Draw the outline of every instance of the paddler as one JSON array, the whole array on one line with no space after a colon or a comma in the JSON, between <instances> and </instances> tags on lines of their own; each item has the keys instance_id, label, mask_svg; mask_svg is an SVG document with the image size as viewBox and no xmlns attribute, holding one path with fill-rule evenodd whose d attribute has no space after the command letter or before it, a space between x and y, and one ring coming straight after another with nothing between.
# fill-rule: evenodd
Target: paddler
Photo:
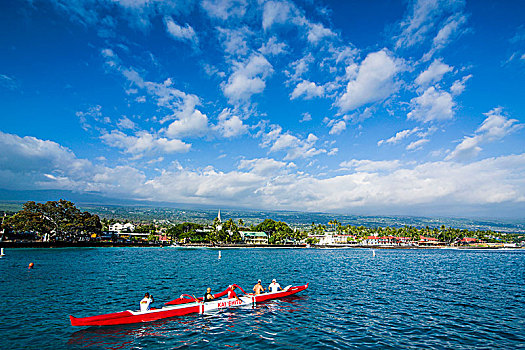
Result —
<instances>
[{"instance_id":1,"label":"paddler","mask_svg":"<svg viewBox=\"0 0 525 350\"><path fill-rule=\"evenodd\" d=\"M213 294L211 292L211 288L208 287L205 294L204 295L203 301L205 302L213 300L214 298Z\"/></svg>"},{"instance_id":2,"label":"paddler","mask_svg":"<svg viewBox=\"0 0 525 350\"><path fill-rule=\"evenodd\" d=\"M255 295L258 295L265 291L265 290L261 284L261 280L259 279L257 283L253 288L253 290Z\"/></svg>"},{"instance_id":3,"label":"paddler","mask_svg":"<svg viewBox=\"0 0 525 350\"><path fill-rule=\"evenodd\" d=\"M238 300L240 300L236 294L234 290L235 288L232 284L229 288L228 293L228 298L234 298Z\"/></svg>"},{"instance_id":4,"label":"paddler","mask_svg":"<svg viewBox=\"0 0 525 350\"><path fill-rule=\"evenodd\" d=\"M146 292L144 297L140 302L140 311L143 312L150 310L150 304L154 302L153 296Z\"/></svg>"},{"instance_id":5,"label":"paddler","mask_svg":"<svg viewBox=\"0 0 525 350\"><path fill-rule=\"evenodd\" d=\"M273 279L271 285L270 283L269 288L268 286L269 292L276 292L280 289L281 291L282 289L279 283L276 282L276 279Z\"/></svg>"}]
</instances>

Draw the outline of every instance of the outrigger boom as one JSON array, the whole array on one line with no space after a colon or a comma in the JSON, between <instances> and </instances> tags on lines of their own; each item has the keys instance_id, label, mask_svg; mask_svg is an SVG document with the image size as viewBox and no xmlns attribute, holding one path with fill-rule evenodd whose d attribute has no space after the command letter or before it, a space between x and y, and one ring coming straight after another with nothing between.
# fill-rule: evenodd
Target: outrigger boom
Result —
<instances>
[{"instance_id":1,"label":"outrigger boom","mask_svg":"<svg viewBox=\"0 0 525 350\"><path fill-rule=\"evenodd\" d=\"M77 318L70 315L71 326L96 326L117 325L148 322L171 317L185 315L193 313L203 313L214 310L245 305L253 305L268 300L286 297L307 289L309 284L298 286L288 286L281 291L256 295L252 294L247 294L240 286L232 285L238 288L245 294L238 299L234 298L218 299L227 294L228 289L220 293L215 294L213 300L205 302L200 298L196 298L190 295L184 294L176 299L166 303L162 308L158 309L153 308L145 312L128 310L120 312L94 316L81 318Z\"/></svg>"}]
</instances>

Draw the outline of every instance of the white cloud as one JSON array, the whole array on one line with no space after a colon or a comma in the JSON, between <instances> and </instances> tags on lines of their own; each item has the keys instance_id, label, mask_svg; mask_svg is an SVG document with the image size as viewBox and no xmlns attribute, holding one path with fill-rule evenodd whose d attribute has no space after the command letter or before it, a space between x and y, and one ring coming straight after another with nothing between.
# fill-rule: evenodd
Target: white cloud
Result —
<instances>
[{"instance_id":1,"label":"white cloud","mask_svg":"<svg viewBox=\"0 0 525 350\"><path fill-rule=\"evenodd\" d=\"M454 115L453 109L455 104L450 93L449 92L436 90L433 86L427 89L422 95L411 99L412 110L407 115L408 120L416 120L424 122L428 122L452 119Z\"/></svg>"},{"instance_id":2,"label":"white cloud","mask_svg":"<svg viewBox=\"0 0 525 350\"><path fill-rule=\"evenodd\" d=\"M429 142L429 140L424 138L411 142L408 146L407 144L406 150L415 150L420 148L425 144Z\"/></svg>"},{"instance_id":3,"label":"white cloud","mask_svg":"<svg viewBox=\"0 0 525 350\"><path fill-rule=\"evenodd\" d=\"M300 120L301 124L302 122L311 121L312 119L312 117L310 113L306 112L302 114L302 119Z\"/></svg>"},{"instance_id":4,"label":"white cloud","mask_svg":"<svg viewBox=\"0 0 525 350\"><path fill-rule=\"evenodd\" d=\"M139 157L149 153L159 152L174 153L186 152L190 149L191 145L176 139L169 140L165 138L160 138L145 131L140 131L131 136L117 130L114 130L109 133L103 134L100 138L108 145L122 150L126 153Z\"/></svg>"},{"instance_id":5,"label":"white cloud","mask_svg":"<svg viewBox=\"0 0 525 350\"><path fill-rule=\"evenodd\" d=\"M193 28L188 24L183 27L174 22L171 17L165 17L166 29L173 39L181 41L188 41L194 45L198 45L198 38Z\"/></svg>"},{"instance_id":6,"label":"white cloud","mask_svg":"<svg viewBox=\"0 0 525 350\"><path fill-rule=\"evenodd\" d=\"M272 124L270 132L263 134L261 146L270 148L269 152L278 152L282 151L286 152L285 160L293 160L299 158L309 158L323 153L327 153L325 149L318 149L314 147L318 139L314 134L310 133L306 139L301 139L287 132L283 134L281 126L273 125Z\"/></svg>"},{"instance_id":7,"label":"white cloud","mask_svg":"<svg viewBox=\"0 0 525 350\"><path fill-rule=\"evenodd\" d=\"M214 18L218 18L222 20L226 20L232 17L243 17L246 12L247 3L246 0L203 0L201 4L210 17Z\"/></svg>"},{"instance_id":8,"label":"white cloud","mask_svg":"<svg viewBox=\"0 0 525 350\"><path fill-rule=\"evenodd\" d=\"M275 160L270 158L258 158L260 159L242 160L241 159L238 169L241 170L245 169L255 174L263 176L274 176L281 172L284 168L286 170L292 163L288 163L280 161Z\"/></svg>"},{"instance_id":9,"label":"white cloud","mask_svg":"<svg viewBox=\"0 0 525 350\"><path fill-rule=\"evenodd\" d=\"M171 112L160 121L163 123L174 120L169 126L161 131L171 138L175 138L197 136L205 135L208 129L208 117L195 107L200 104L200 100L198 96L192 94L188 94L174 87L172 79L168 78L162 83L147 81L133 68L124 68L116 65L115 69L138 88L146 90L148 94L155 99L157 106L167 108Z\"/></svg>"},{"instance_id":10,"label":"white cloud","mask_svg":"<svg viewBox=\"0 0 525 350\"><path fill-rule=\"evenodd\" d=\"M284 42L280 42L276 41L279 40L274 36L270 38L269 38L267 42L263 44L259 50L263 55L277 55L281 54L286 53L287 46Z\"/></svg>"},{"instance_id":11,"label":"white cloud","mask_svg":"<svg viewBox=\"0 0 525 350\"><path fill-rule=\"evenodd\" d=\"M447 13L451 14L454 16L464 8L464 0L416 0L411 3L410 15L402 21L400 26L402 31L398 37L396 43L396 48L405 47L411 47L422 42L427 39L428 35L433 31L435 26L441 22L440 19ZM438 40L443 40L448 38L447 34L452 28L444 29Z\"/></svg>"},{"instance_id":12,"label":"white cloud","mask_svg":"<svg viewBox=\"0 0 525 350\"><path fill-rule=\"evenodd\" d=\"M460 163L449 161L429 162L417 164L404 164L396 160L378 161L353 159L342 164L348 171L342 175L318 177L296 170L293 164L264 158L241 161L237 170L224 172L209 167L199 170L186 169L179 164L149 177L139 170L129 166L95 166L89 161L77 158L74 153L54 142L19 136L0 132L0 188L15 189L66 189L78 191L97 191L107 197L183 203L224 205L234 201L237 205L249 208L310 211L317 211L358 212L364 214L403 214L424 215L430 211L436 215L450 214L475 215L508 215L521 216L525 207L525 154L520 154L490 158L470 163ZM508 130L508 119L498 121L498 110L487 113L488 121L478 128L484 133L501 135L498 129Z\"/></svg>"},{"instance_id":13,"label":"white cloud","mask_svg":"<svg viewBox=\"0 0 525 350\"><path fill-rule=\"evenodd\" d=\"M303 75L309 71L309 66L314 62L314 58L312 54L308 53L307 55L291 63L290 66L292 68L293 72L286 71L286 73L290 78L292 81L296 81L300 80Z\"/></svg>"},{"instance_id":14,"label":"white cloud","mask_svg":"<svg viewBox=\"0 0 525 350\"><path fill-rule=\"evenodd\" d=\"M216 127L216 128L220 133L223 137L229 138L239 136L248 132L248 127L243 122L237 115L233 115L229 109L224 109L219 116L219 122Z\"/></svg>"},{"instance_id":15,"label":"white cloud","mask_svg":"<svg viewBox=\"0 0 525 350\"><path fill-rule=\"evenodd\" d=\"M422 86L426 86L433 83L439 82L443 77L447 73L452 71L453 67L447 65L441 62L441 61L437 59L432 62L428 69L419 74L415 81L418 85Z\"/></svg>"},{"instance_id":16,"label":"white cloud","mask_svg":"<svg viewBox=\"0 0 525 350\"><path fill-rule=\"evenodd\" d=\"M454 15L450 16L443 26L434 38L432 46L429 52L423 56L423 60L429 60L434 54L436 52L442 49L447 46L452 39L454 34L458 33L460 28L467 22L467 17L459 13Z\"/></svg>"},{"instance_id":17,"label":"white cloud","mask_svg":"<svg viewBox=\"0 0 525 350\"><path fill-rule=\"evenodd\" d=\"M75 114L79 119L82 128L87 131L93 127L92 123L101 123L105 124L110 123L111 120L107 117L104 117L102 113L102 107L99 105L89 107L87 111L77 111Z\"/></svg>"},{"instance_id":18,"label":"white cloud","mask_svg":"<svg viewBox=\"0 0 525 350\"><path fill-rule=\"evenodd\" d=\"M316 83L304 80L297 85L291 95L291 100L295 99L304 95L304 99L311 99L315 97L323 97L325 91L323 86L316 85Z\"/></svg>"},{"instance_id":19,"label":"white cloud","mask_svg":"<svg viewBox=\"0 0 525 350\"><path fill-rule=\"evenodd\" d=\"M465 89L466 82L472 77L471 73L470 75L465 76L460 80L456 80L451 87L450 90L453 95L460 95Z\"/></svg>"},{"instance_id":20,"label":"white cloud","mask_svg":"<svg viewBox=\"0 0 525 350\"><path fill-rule=\"evenodd\" d=\"M262 26L264 30L266 30L275 24L284 24L288 22L292 17L294 17L297 10L293 4L287 1L269 1L264 4Z\"/></svg>"},{"instance_id":21,"label":"white cloud","mask_svg":"<svg viewBox=\"0 0 525 350\"><path fill-rule=\"evenodd\" d=\"M172 122L168 127L166 131L167 135L173 138L187 137L194 136L200 136L205 135L208 129L208 120L207 116L196 109L192 109L191 107L177 114L178 119Z\"/></svg>"},{"instance_id":22,"label":"white cloud","mask_svg":"<svg viewBox=\"0 0 525 350\"><path fill-rule=\"evenodd\" d=\"M402 165L398 160L386 161L382 161L362 160L352 159L352 160L339 163L342 168L354 169L359 172L369 172L386 171L393 170L398 168Z\"/></svg>"},{"instance_id":23,"label":"white cloud","mask_svg":"<svg viewBox=\"0 0 525 350\"><path fill-rule=\"evenodd\" d=\"M525 124L519 124L517 119L509 119L503 112L502 107L497 107L485 114L487 117L476 131L475 136L465 136L462 142L458 144L454 150L446 157L446 160L466 160L477 156L482 149L481 145L501 139L510 134L522 128Z\"/></svg>"},{"instance_id":24,"label":"white cloud","mask_svg":"<svg viewBox=\"0 0 525 350\"><path fill-rule=\"evenodd\" d=\"M320 41L325 38L335 37L337 35L329 29L318 23L313 23L315 24L309 24L309 27L308 34L307 38L310 43L316 44Z\"/></svg>"},{"instance_id":25,"label":"white cloud","mask_svg":"<svg viewBox=\"0 0 525 350\"><path fill-rule=\"evenodd\" d=\"M384 50L371 53L364 59L359 68L356 78L348 83L346 91L335 103L343 113L357 108L369 103L380 101L385 99L398 89L394 80L396 74L402 70L402 63L394 58Z\"/></svg>"},{"instance_id":26,"label":"white cloud","mask_svg":"<svg viewBox=\"0 0 525 350\"><path fill-rule=\"evenodd\" d=\"M125 116L123 116L119 121L117 125L121 128L124 129L133 129L136 127L135 123Z\"/></svg>"},{"instance_id":27,"label":"white cloud","mask_svg":"<svg viewBox=\"0 0 525 350\"><path fill-rule=\"evenodd\" d=\"M219 33L226 53L232 56L244 56L248 54L250 50L249 50L247 41L249 36L252 34L248 27L245 26L240 28L235 29L223 28L217 28Z\"/></svg>"},{"instance_id":28,"label":"white cloud","mask_svg":"<svg viewBox=\"0 0 525 350\"><path fill-rule=\"evenodd\" d=\"M382 140L378 141L377 145L379 146L383 144L384 143L395 144L413 134L421 130L417 127L414 127L416 128L403 130L398 132L393 136L386 140Z\"/></svg>"},{"instance_id":29,"label":"white cloud","mask_svg":"<svg viewBox=\"0 0 525 350\"><path fill-rule=\"evenodd\" d=\"M268 62L264 56L253 54L249 59L242 63L237 63L233 73L228 80L228 82L222 85L224 95L228 98L230 103L234 104L240 102L246 102L250 99L252 95L260 93L263 91L266 85L264 79L273 72L272 65Z\"/></svg>"},{"instance_id":30,"label":"white cloud","mask_svg":"<svg viewBox=\"0 0 525 350\"><path fill-rule=\"evenodd\" d=\"M339 120L333 124L329 132L330 135L337 135L346 130L346 124L344 120Z\"/></svg>"}]
</instances>

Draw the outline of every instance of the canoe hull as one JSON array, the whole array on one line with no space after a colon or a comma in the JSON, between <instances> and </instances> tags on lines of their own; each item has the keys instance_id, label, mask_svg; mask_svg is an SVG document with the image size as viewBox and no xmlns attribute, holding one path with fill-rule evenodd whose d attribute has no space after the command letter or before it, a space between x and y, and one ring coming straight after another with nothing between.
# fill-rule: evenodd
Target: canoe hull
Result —
<instances>
[{"instance_id":1,"label":"canoe hull","mask_svg":"<svg viewBox=\"0 0 525 350\"><path fill-rule=\"evenodd\" d=\"M295 294L308 288L308 283L307 285L291 287L282 291L257 295L249 294L242 296L238 300L234 298L226 299L220 299L204 303L198 302L187 303L180 305L166 306L160 309L154 309L143 312L127 310L120 312L94 316L81 318L77 318L70 315L71 326L104 326L128 324L149 322L167 318L195 313L203 313L209 311L244 305L253 305L264 301L286 297Z\"/></svg>"}]
</instances>

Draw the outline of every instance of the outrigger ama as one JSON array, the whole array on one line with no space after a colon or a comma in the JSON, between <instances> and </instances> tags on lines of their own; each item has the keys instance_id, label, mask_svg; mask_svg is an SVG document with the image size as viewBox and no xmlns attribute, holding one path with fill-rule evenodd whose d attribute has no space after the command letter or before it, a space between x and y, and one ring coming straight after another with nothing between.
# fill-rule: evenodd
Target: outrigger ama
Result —
<instances>
[{"instance_id":1,"label":"outrigger ama","mask_svg":"<svg viewBox=\"0 0 525 350\"><path fill-rule=\"evenodd\" d=\"M203 298L196 298L192 295L184 294L174 300L165 303L163 307L159 309L152 308L146 311L134 311L128 310L120 312L81 318L77 318L70 315L71 326L97 326L116 325L148 322L171 317L185 315L193 313L203 313L214 310L243 305L253 305L268 300L287 297L307 289L309 284L298 286L288 286L281 291L256 295L247 293L235 283L233 286L240 289L245 294L237 298L220 298L224 296L228 293L229 287L224 291L214 295L214 299L203 303Z\"/></svg>"}]
</instances>

